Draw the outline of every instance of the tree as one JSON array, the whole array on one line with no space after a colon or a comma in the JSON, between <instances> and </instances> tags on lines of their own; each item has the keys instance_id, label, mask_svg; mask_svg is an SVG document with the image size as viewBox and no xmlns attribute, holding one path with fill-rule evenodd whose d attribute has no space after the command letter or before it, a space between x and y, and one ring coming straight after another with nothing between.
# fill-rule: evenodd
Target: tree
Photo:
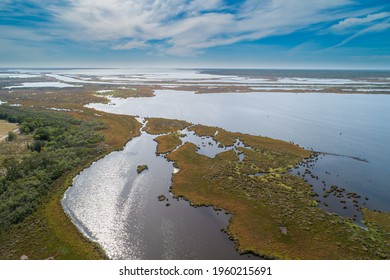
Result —
<instances>
[{"instance_id":1,"label":"tree","mask_svg":"<svg viewBox=\"0 0 390 280\"><path fill-rule=\"evenodd\" d=\"M9 157L4 160L3 165L6 168L7 172L7 179L12 180L18 178L18 166L19 164L15 157Z\"/></svg>"}]
</instances>

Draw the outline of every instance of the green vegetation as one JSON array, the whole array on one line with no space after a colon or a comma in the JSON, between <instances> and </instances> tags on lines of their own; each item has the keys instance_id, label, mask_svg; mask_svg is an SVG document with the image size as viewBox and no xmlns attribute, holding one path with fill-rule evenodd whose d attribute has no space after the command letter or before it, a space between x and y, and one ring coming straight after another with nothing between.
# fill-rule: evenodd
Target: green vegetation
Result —
<instances>
[{"instance_id":1,"label":"green vegetation","mask_svg":"<svg viewBox=\"0 0 390 280\"><path fill-rule=\"evenodd\" d=\"M10 107L2 105L0 109L0 117L9 121L20 123L21 133L14 142L0 142L0 171L1 191L0 198L1 210L0 259L19 259L22 255L26 255L31 259L44 259L48 258L63 259L98 259L105 258L104 253L97 244L91 242L84 237L71 222L63 210L60 202L66 189L71 186L73 178L81 171L93 162L111 151L122 148L127 141L139 134L140 124L132 117L102 113L98 119L94 110L73 111L67 115L60 113L20 107Z\"/></svg>"},{"instance_id":2,"label":"green vegetation","mask_svg":"<svg viewBox=\"0 0 390 280\"><path fill-rule=\"evenodd\" d=\"M137 166L137 173L139 174L146 170L148 170L148 166L146 165L141 165Z\"/></svg>"},{"instance_id":3,"label":"green vegetation","mask_svg":"<svg viewBox=\"0 0 390 280\"><path fill-rule=\"evenodd\" d=\"M375 232L374 238L376 237L380 239L387 244L387 249L389 253L390 249L390 214L388 213L382 213L384 212L370 210L366 208L362 208L362 211L364 215L365 221L365 222L367 226L371 232Z\"/></svg>"},{"instance_id":4,"label":"green vegetation","mask_svg":"<svg viewBox=\"0 0 390 280\"><path fill-rule=\"evenodd\" d=\"M289 143L268 138L228 132L222 129L198 125L190 128L198 134L212 137L224 145L232 145L238 138L249 147L238 149L246 155L241 163L235 151L227 151L210 158L196 153L197 147L193 144L187 143L167 155L168 159L174 161L180 171L174 175L172 189L173 195L187 198L193 205L209 205L224 209L232 215L227 231L236 244L240 252L250 252L270 258L285 259L390 259L389 246L385 239L389 234L389 214L365 211L365 218L368 225L368 231L355 225L348 219L322 211L312 196L312 188L300 178L289 173L291 168L305 158L311 156L310 152ZM159 145L165 145L163 141L171 141L166 137L159 137Z\"/></svg>"},{"instance_id":5,"label":"green vegetation","mask_svg":"<svg viewBox=\"0 0 390 280\"><path fill-rule=\"evenodd\" d=\"M6 174L0 180L0 232L8 231L11 225L21 222L24 218L35 210L42 197L49 192L50 185L64 173L76 167L83 161L87 160L100 151L96 144L103 140L103 136L97 132L105 127L99 122L85 122L76 120L66 115L49 113L9 107L1 107L0 118L20 123L20 129L23 134L33 134L33 142L27 147L34 152L23 158L9 158L3 162L3 166L6 170Z\"/></svg>"},{"instance_id":6,"label":"green vegetation","mask_svg":"<svg viewBox=\"0 0 390 280\"><path fill-rule=\"evenodd\" d=\"M25 134L20 134L15 140L11 142L7 141L0 141L0 178L6 175L7 170L5 167L9 161L13 161L16 159L21 159L28 156L32 152L28 148L29 143L33 143L33 137L30 133L29 135Z\"/></svg>"}]
</instances>

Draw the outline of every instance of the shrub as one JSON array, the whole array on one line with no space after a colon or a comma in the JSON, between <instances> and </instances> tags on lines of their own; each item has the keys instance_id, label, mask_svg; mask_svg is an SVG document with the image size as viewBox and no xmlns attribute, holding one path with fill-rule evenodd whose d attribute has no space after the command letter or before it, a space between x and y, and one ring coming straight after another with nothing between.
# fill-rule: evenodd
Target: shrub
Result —
<instances>
[{"instance_id":1,"label":"shrub","mask_svg":"<svg viewBox=\"0 0 390 280\"><path fill-rule=\"evenodd\" d=\"M9 131L8 134L7 140L11 142L12 141L16 140L17 136L15 132L11 131Z\"/></svg>"}]
</instances>

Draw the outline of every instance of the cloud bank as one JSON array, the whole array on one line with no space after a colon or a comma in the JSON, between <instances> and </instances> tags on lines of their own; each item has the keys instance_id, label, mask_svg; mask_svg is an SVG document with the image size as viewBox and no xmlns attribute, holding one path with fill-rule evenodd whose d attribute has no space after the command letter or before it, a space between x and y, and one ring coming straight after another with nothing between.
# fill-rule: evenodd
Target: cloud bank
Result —
<instances>
[{"instance_id":1,"label":"cloud bank","mask_svg":"<svg viewBox=\"0 0 390 280\"><path fill-rule=\"evenodd\" d=\"M184 56L197 54L208 48L232 44L239 42L258 40L266 37L289 34L321 23L344 19L343 9L353 2L349 0L302 0L298 1L282 0L270 0L260 1L256 0L236 1L232 2L217 0L67 0L65 6L51 5L50 9L59 25L66 26L73 40L90 40L109 44L111 49L118 50L146 48L150 47L164 53ZM341 22L332 28L336 31L340 31L357 24L359 20L349 19ZM373 16L359 21L369 22ZM375 16L381 17L384 13Z\"/></svg>"},{"instance_id":2,"label":"cloud bank","mask_svg":"<svg viewBox=\"0 0 390 280\"><path fill-rule=\"evenodd\" d=\"M390 27L390 12L386 12L389 6L366 3L354 0L214 0L1 0L0 4L0 30L1 38L0 53L5 57L14 44L16 50L21 45L44 53L48 50L52 53L61 52L77 56L80 49L86 51L92 50L114 56L124 51L135 50L128 55L154 56L160 54L177 56L178 60L185 58L195 59L205 53L204 57L213 52L212 48L231 45L231 47L219 50L228 52L232 50L238 56L243 42L252 42L254 55L266 41L262 39L280 36L284 37L268 40L284 50L293 48L299 45L316 45L318 49L325 50L331 45L341 46L362 35L387 31Z\"/></svg>"}]
</instances>

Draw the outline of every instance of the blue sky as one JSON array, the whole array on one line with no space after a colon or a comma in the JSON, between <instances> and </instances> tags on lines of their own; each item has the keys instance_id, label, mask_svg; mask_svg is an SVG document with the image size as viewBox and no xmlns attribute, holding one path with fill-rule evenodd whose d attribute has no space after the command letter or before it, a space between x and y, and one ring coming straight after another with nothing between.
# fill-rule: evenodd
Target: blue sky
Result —
<instances>
[{"instance_id":1,"label":"blue sky","mask_svg":"<svg viewBox=\"0 0 390 280\"><path fill-rule=\"evenodd\" d=\"M201 0L19 0L0 0L0 67L136 67L215 67L238 68L351 68L390 69L390 3L386 0L359 1L349 0L249 0L243 1Z\"/></svg>"}]
</instances>

